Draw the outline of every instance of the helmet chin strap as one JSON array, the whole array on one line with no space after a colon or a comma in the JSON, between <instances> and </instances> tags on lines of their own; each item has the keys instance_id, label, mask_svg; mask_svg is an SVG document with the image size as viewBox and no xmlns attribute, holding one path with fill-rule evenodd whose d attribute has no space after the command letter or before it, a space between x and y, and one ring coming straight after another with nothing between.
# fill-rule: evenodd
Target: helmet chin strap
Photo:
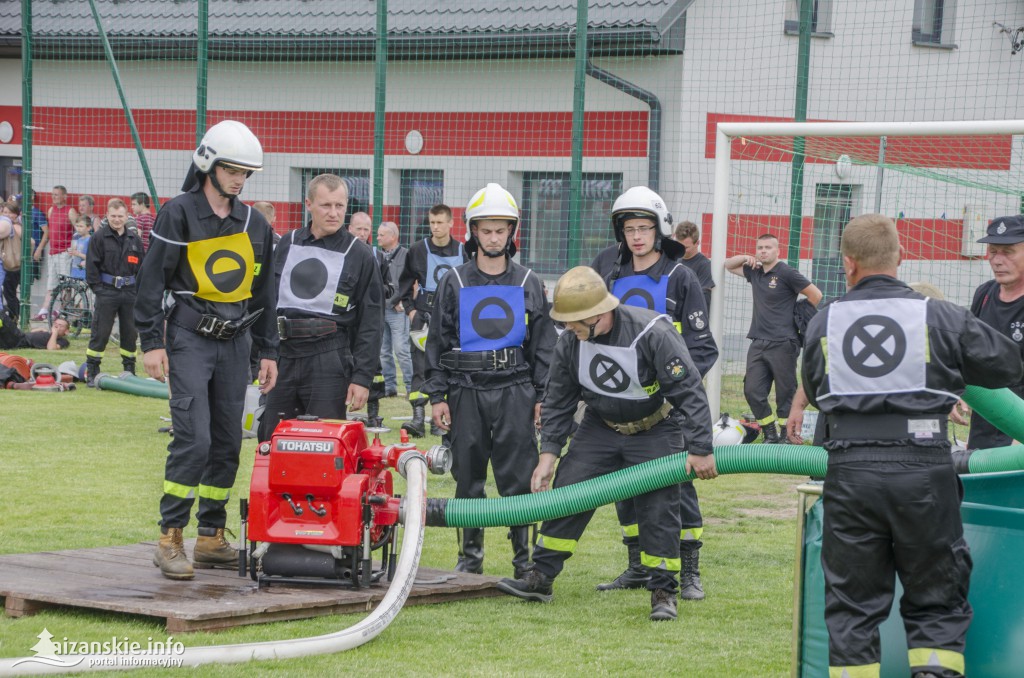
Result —
<instances>
[{"instance_id":1,"label":"helmet chin strap","mask_svg":"<svg viewBox=\"0 0 1024 678\"><path fill-rule=\"evenodd\" d=\"M212 170L207 175L211 184L219 194L221 196L229 200L237 196L226 193L218 180L217 180L215 171L216 165L210 169Z\"/></svg>"},{"instance_id":2,"label":"helmet chin strap","mask_svg":"<svg viewBox=\"0 0 1024 678\"><path fill-rule=\"evenodd\" d=\"M596 327L600 321L600 317L592 324L587 326L588 328L588 335L585 341L589 341L595 337L595 331Z\"/></svg>"}]
</instances>

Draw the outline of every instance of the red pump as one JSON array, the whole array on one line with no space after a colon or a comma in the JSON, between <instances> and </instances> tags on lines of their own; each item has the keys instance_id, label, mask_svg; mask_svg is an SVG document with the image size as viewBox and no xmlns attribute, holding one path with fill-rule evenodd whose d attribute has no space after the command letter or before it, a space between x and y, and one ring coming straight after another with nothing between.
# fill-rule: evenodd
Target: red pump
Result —
<instances>
[{"instance_id":1,"label":"red pump","mask_svg":"<svg viewBox=\"0 0 1024 678\"><path fill-rule=\"evenodd\" d=\"M243 538L249 541L248 558L240 554L240 575L247 570L260 584L275 581L317 581L366 587L394 568L397 527L401 511L401 499L394 495L392 469L396 469L400 455L415 449L404 434L402 444L383 446L378 435L383 429L370 429L376 434L369 445L362 421L326 420L302 416L281 422L268 441L259 443L251 480L248 507L243 501ZM450 468L450 454L446 448L435 448L424 454L433 471L444 473ZM372 571L372 552L381 548L381 571Z\"/></svg>"}]
</instances>

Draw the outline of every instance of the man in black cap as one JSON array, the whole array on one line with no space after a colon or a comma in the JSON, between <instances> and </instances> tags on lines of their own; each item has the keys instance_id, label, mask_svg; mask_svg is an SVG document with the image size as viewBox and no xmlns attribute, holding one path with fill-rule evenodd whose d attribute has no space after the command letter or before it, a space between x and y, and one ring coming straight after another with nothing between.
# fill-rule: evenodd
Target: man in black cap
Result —
<instances>
[{"instance_id":1,"label":"man in black cap","mask_svg":"<svg viewBox=\"0 0 1024 678\"><path fill-rule=\"evenodd\" d=\"M994 219L988 226L987 235L977 241L987 245L986 253L994 278L980 285L975 292L970 311L977 317L1013 340L1024 351L1024 216L1014 215ZM970 428L967 445L972 449L985 449L1010 445L1013 440L975 412L970 417ZM954 422L961 424L968 423L963 415L970 413L968 407L961 400L954 409L951 417ZM1024 380L1010 387L1018 396L1024 396Z\"/></svg>"}]
</instances>

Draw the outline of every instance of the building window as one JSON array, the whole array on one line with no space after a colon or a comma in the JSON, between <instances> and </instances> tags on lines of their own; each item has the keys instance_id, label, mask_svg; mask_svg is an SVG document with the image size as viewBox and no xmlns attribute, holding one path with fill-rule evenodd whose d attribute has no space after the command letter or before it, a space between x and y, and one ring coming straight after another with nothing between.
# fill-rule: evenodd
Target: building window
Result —
<instances>
[{"instance_id":1,"label":"building window","mask_svg":"<svg viewBox=\"0 0 1024 678\"><path fill-rule=\"evenodd\" d=\"M569 197L570 173L540 173L526 172L523 181L522 222L519 241L522 263L541 274L561 274L573 266L580 264L589 264L595 255L615 241L609 220L614 200L622 193L622 175L617 173L589 173L583 175L580 232L580 261L569 261Z\"/></svg>"},{"instance_id":2,"label":"building window","mask_svg":"<svg viewBox=\"0 0 1024 678\"><path fill-rule=\"evenodd\" d=\"M953 28L955 13L955 0L915 0L912 30L912 40L915 45L954 46L954 32Z\"/></svg>"},{"instance_id":3,"label":"building window","mask_svg":"<svg viewBox=\"0 0 1024 678\"><path fill-rule=\"evenodd\" d=\"M832 37L832 0L808 0L812 3L811 28L811 35L817 37ZM784 26L785 33L793 35L799 35L800 19L800 6L801 0L787 0L785 21Z\"/></svg>"},{"instance_id":4,"label":"building window","mask_svg":"<svg viewBox=\"0 0 1024 678\"><path fill-rule=\"evenodd\" d=\"M368 212L370 203L370 187L369 170L349 169L310 169L302 169L301 193L302 215L302 227L309 223L309 216L305 204L307 186L312 179L320 174L329 173L340 176L345 182L348 190L348 204L343 225L347 229L351 215L359 211Z\"/></svg>"},{"instance_id":5,"label":"building window","mask_svg":"<svg viewBox=\"0 0 1024 678\"><path fill-rule=\"evenodd\" d=\"M400 243L407 247L413 243L430 236L429 223L429 209L443 201L444 175L442 170L402 170L400 174Z\"/></svg>"}]
</instances>

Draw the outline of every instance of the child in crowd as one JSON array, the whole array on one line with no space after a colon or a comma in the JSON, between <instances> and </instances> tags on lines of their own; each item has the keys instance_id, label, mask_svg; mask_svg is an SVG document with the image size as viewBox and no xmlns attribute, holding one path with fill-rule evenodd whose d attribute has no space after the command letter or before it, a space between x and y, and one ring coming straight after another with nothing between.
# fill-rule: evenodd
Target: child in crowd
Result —
<instances>
[{"instance_id":1,"label":"child in crowd","mask_svg":"<svg viewBox=\"0 0 1024 678\"><path fill-rule=\"evenodd\" d=\"M82 280L86 279L86 273L85 268L89 242L91 238L91 221L88 216L81 215L75 223L75 233L72 238L72 242L69 251L72 257L71 270L70 274L72 278Z\"/></svg>"}]
</instances>

